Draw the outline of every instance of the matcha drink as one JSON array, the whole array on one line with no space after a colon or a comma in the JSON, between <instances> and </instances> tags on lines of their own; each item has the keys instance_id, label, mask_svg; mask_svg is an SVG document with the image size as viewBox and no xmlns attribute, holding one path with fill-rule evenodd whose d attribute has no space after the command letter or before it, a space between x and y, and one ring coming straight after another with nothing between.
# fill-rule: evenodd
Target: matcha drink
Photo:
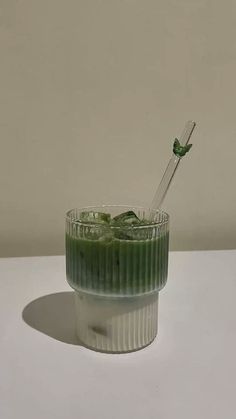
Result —
<instances>
[{"instance_id":1,"label":"matcha drink","mask_svg":"<svg viewBox=\"0 0 236 419\"><path fill-rule=\"evenodd\" d=\"M167 276L169 232L169 215L160 210L164 199L182 157L190 150L191 146L188 142L196 125L195 121L188 121L179 141L176 137L173 146L173 153L149 209L120 206L108 206L73 209L66 214L66 268L68 284L75 290L76 310L76 328L77 336L84 345L95 350L107 352L125 352L137 350L147 345L154 340L157 333L158 307L158 299L159 291L166 285Z\"/></svg>"},{"instance_id":2,"label":"matcha drink","mask_svg":"<svg viewBox=\"0 0 236 419\"><path fill-rule=\"evenodd\" d=\"M66 243L66 261L67 279L71 287L75 289L76 293L78 320L77 332L80 339L88 346L99 350L119 352L137 349L150 343L157 334L157 316L158 292L165 285L167 278L168 256L168 215L163 212L155 212L150 222L150 210L128 208L120 206L105 206L100 208L88 208L71 210L67 214Z\"/></svg>"}]
</instances>

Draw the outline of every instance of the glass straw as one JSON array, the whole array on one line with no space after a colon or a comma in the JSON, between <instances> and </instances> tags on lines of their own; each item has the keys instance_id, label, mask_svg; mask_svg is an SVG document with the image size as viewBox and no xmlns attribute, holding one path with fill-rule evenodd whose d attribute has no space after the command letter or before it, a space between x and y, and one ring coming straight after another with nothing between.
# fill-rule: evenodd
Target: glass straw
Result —
<instances>
[{"instance_id":1,"label":"glass straw","mask_svg":"<svg viewBox=\"0 0 236 419\"><path fill-rule=\"evenodd\" d=\"M174 152L168 164L157 190L150 207L151 213L153 209L156 210L160 209L163 203L165 197L178 166L182 157L181 155L175 154ZM185 126L184 130L181 136L179 141L182 146L186 146L190 139L196 125L195 121L188 121Z\"/></svg>"}]
</instances>

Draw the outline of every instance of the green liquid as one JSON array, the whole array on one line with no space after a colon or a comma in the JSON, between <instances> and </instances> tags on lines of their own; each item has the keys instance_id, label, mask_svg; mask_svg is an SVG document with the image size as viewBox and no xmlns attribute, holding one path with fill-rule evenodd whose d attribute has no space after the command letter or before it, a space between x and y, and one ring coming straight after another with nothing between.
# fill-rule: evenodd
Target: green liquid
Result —
<instances>
[{"instance_id":1,"label":"green liquid","mask_svg":"<svg viewBox=\"0 0 236 419\"><path fill-rule=\"evenodd\" d=\"M168 250L169 236L168 233L157 238L142 240L125 240L113 239L109 241L103 240L91 240L83 238L75 238L66 234L66 263L67 279L72 288L93 293L105 295L136 295L160 290L165 284L167 279L168 261Z\"/></svg>"}]
</instances>

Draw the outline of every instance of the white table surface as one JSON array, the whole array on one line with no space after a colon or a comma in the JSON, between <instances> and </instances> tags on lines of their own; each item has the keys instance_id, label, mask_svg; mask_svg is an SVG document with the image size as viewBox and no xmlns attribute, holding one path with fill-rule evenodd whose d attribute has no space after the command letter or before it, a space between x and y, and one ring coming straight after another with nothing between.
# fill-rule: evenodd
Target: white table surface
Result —
<instances>
[{"instance_id":1,"label":"white table surface","mask_svg":"<svg viewBox=\"0 0 236 419\"><path fill-rule=\"evenodd\" d=\"M203 251L199 252L171 252L168 283L160 295L159 320L159 335L153 344L141 351L120 355L109 355L94 352L76 344L74 337L73 312L73 296L65 280L64 256L0 259L0 419L57 419L62 418L99 419L236 419L236 251Z\"/></svg>"}]
</instances>

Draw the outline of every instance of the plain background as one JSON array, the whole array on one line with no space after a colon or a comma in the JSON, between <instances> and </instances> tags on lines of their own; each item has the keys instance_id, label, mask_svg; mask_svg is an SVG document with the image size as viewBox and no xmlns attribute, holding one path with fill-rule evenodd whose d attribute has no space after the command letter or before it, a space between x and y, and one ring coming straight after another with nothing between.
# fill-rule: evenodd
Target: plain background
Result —
<instances>
[{"instance_id":1,"label":"plain background","mask_svg":"<svg viewBox=\"0 0 236 419\"><path fill-rule=\"evenodd\" d=\"M171 154L173 139L180 134L186 120L195 119L198 124L193 137L194 147L179 168L164 206L171 216L171 248L176 250L191 249L227 249L236 247L235 155L236 151L236 0L62 0L61 0L0 0L0 191L0 256L60 254L64 252L64 212L72 207L106 203L124 203L136 205L149 205Z\"/></svg>"}]
</instances>

